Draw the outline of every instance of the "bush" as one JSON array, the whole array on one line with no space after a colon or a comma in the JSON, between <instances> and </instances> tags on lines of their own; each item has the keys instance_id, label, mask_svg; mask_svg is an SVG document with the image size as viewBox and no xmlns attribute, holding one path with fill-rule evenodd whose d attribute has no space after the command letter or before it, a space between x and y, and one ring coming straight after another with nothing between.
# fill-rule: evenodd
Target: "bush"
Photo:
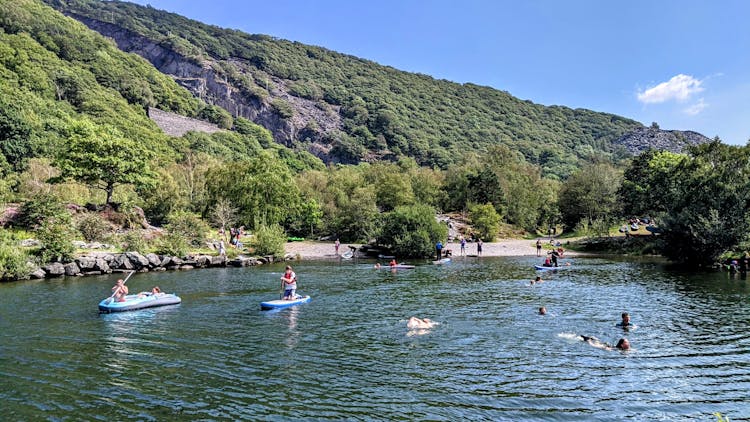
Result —
<instances>
[{"instance_id":1,"label":"bush","mask_svg":"<svg viewBox=\"0 0 750 422\"><path fill-rule=\"evenodd\" d=\"M108 222L101 216L95 213L88 213L80 219L77 224L77 228L85 240L89 242L98 241L104 241L110 233L112 228Z\"/></svg>"},{"instance_id":2,"label":"bush","mask_svg":"<svg viewBox=\"0 0 750 422\"><path fill-rule=\"evenodd\" d=\"M501 218L492 205L488 203L483 205L475 204L469 206L469 217L475 230L476 230L479 238L485 241L490 242L494 240L496 235L499 230L499 226Z\"/></svg>"},{"instance_id":3,"label":"bush","mask_svg":"<svg viewBox=\"0 0 750 422\"><path fill-rule=\"evenodd\" d=\"M263 225L256 230L250 244L254 249L255 253L259 255L266 255L283 256L285 251L284 246L286 242L286 234L283 229L283 228L277 225L267 226Z\"/></svg>"},{"instance_id":4,"label":"bush","mask_svg":"<svg viewBox=\"0 0 750 422\"><path fill-rule=\"evenodd\" d=\"M439 241L445 241L449 230L446 225L436 222L434 208L426 205L398 206L392 211L385 215L382 234L378 239L378 243L389 248L395 255L403 257L431 257L434 253L434 245Z\"/></svg>"},{"instance_id":5,"label":"bush","mask_svg":"<svg viewBox=\"0 0 750 422\"><path fill-rule=\"evenodd\" d=\"M21 227L36 229L43 225L47 219L55 219L63 223L70 223L70 215L67 211L64 206L55 196L48 194L38 194L28 201L24 202L21 206L17 221Z\"/></svg>"},{"instance_id":6,"label":"bush","mask_svg":"<svg viewBox=\"0 0 750 422\"><path fill-rule=\"evenodd\" d=\"M201 247L204 243L206 234L210 231L209 225L197 215L186 211L180 211L172 213L168 217L168 224L165 226L168 232L178 234L180 234L190 247Z\"/></svg>"},{"instance_id":7,"label":"bush","mask_svg":"<svg viewBox=\"0 0 750 422\"><path fill-rule=\"evenodd\" d=\"M74 257L75 248L72 242L74 235L73 231L69 223L52 218L45 220L42 226L37 232L37 236L42 245L39 251L42 262L65 262L70 260Z\"/></svg>"},{"instance_id":8,"label":"bush","mask_svg":"<svg viewBox=\"0 0 750 422\"><path fill-rule=\"evenodd\" d=\"M190 247L188 240L181 234L176 232L168 232L157 241L156 252L158 254L172 256L183 257L187 255Z\"/></svg>"},{"instance_id":9,"label":"bush","mask_svg":"<svg viewBox=\"0 0 750 422\"><path fill-rule=\"evenodd\" d=\"M120 239L120 250L124 252L132 251L142 253L146 253L149 247L149 243L144 236L143 230L133 229L125 233Z\"/></svg>"},{"instance_id":10,"label":"bush","mask_svg":"<svg viewBox=\"0 0 750 422\"><path fill-rule=\"evenodd\" d=\"M25 250L19 248L13 239L12 239L4 233L0 241L0 280L15 280L27 278L29 276L31 269L29 262L29 257Z\"/></svg>"}]
</instances>

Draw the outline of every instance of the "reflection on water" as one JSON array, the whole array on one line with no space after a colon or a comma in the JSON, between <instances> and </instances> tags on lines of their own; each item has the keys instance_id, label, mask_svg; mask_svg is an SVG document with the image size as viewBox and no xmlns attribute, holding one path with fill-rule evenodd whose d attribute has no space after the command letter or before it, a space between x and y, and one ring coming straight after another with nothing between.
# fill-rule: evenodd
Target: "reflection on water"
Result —
<instances>
[{"instance_id":1,"label":"reflection on water","mask_svg":"<svg viewBox=\"0 0 750 422\"><path fill-rule=\"evenodd\" d=\"M294 266L304 281L300 293L314 297L309 304L261 313L258 302L277 297L280 265L135 275L129 282L133 291L155 285L182 296L182 305L131 312L98 315L96 306L114 282L108 277L80 278L0 285L0 400L7 420L119 419L166 420L350 419L405 420L709 420L716 411L737 420L750 414L746 391L750 385L750 288L747 281L719 273L691 274L650 261L632 262L576 258L572 269L544 274L544 282L529 286L536 257L504 259L454 259L450 265L421 265L412 271L374 271L372 262L310 262ZM579 333L613 344L623 336L634 346L630 352L601 350L581 341ZM428 317L441 324L433 327L406 327L410 316ZM629 312L638 330L615 327L622 312ZM294 406L283 405L292 390ZM538 315L543 305L548 315Z\"/></svg>"}]
</instances>

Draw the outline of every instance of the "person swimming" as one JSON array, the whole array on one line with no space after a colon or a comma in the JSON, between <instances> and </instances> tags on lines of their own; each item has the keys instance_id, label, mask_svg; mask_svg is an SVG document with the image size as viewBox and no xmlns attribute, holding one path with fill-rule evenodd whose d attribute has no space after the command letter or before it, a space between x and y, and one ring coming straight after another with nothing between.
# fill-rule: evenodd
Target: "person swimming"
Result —
<instances>
[{"instance_id":1,"label":"person swimming","mask_svg":"<svg viewBox=\"0 0 750 422\"><path fill-rule=\"evenodd\" d=\"M605 350L630 350L630 343L626 338L622 338L618 340L617 345L613 346L605 342L600 341L598 338L591 336L579 335L580 338L585 342L597 348Z\"/></svg>"},{"instance_id":2,"label":"person swimming","mask_svg":"<svg viewBox=\"0 0 750 422\"><path fill-rule=\"evenodd\" d=\"M547 313L546 307L542 306L543 307L540 307L538 312L540 316L541 315L546 315Z\"/></svg>"},{"instance_id":3,"label":"person swimming","mask_svg":"<svg viewBox=\"0 0 750 422\"><path fill-rule=\"evenodd\" d=\"M628 312L623 312L621 315L621 322L616 324L616 326L625 328L634 326L634 325L631 321L631 320L630 316Z\"/></svg>"},{"instance_id":4,"label":"person swimming","mask_svg":"<svg viewBox=\"0 0 750 422\"><path fill-rule=\"evenodd\" d=\"M411 330L430 329L439 324L438 323L427 318L410 317L407 323L407 328Z\"/></svg>"}]
</instances>

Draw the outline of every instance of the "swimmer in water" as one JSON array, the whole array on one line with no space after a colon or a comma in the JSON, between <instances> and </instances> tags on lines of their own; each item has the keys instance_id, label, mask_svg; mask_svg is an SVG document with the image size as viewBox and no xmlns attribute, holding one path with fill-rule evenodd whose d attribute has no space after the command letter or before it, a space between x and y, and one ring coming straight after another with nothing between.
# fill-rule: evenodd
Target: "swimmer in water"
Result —
<instances>
[{"instance_id":1,"label":"swimmer in water","mask_svg":"<svg viewBox=\"0 0 750 422\"><path fill-rule=\"evenodd\" d=\"M616 324L616 326L626 328L635 326L631 322L630 316L628 312L623 312L621 315L621 322Z\"/></svg>"},{"instance_id":2,"label":"swimmer in water","mask_svg":"<svg viewBox=\"0 0 750 422\"><path fill-rule=\"evenodd\" d=\"M614 347L607 343L601 341L595 337L580 335L579 337L592 346L598 348L605 350L630 350L630 345L628 340L624 338L621 338Z\"/></svg>"},{"instance_id":3,"label":"swimmer in water","mask_svg":"<svg viewBox=\"0 0 750 422\"><path fill-rule=\"evenodd\" d=\"M539 315L546 315L547 313L546 307L543 306L539 308Z\"/></svg>"},{"instance_id":4,"label":"swimmer in water","mask_svg":"<svg viewBox=\"0 0 750 422\"><path fill-rule=\"evenodd\" d=\"M439 323L433 321L428 318L423 319L415 317L411 317L407 322L407 328L411 330L431 329Z\"/></svg>"},{"instance_id":5,"label":"swimmer in water","mask_svg":"<svg viewBox=\"0 0 750 422\"><path fill-rule=\"evenodd\" d=\"M536 278L530 282L530 285L541 283L545 280L542 280L541 276L536 276Z\"/></svg>"}]
</instances>

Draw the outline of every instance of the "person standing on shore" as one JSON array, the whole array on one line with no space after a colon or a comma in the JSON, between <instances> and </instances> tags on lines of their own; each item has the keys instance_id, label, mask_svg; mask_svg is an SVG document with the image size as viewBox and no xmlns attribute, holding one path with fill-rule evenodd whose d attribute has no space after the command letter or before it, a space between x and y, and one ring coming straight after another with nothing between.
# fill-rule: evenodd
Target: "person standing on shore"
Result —
<instances>
[{"instance_id":1,"label":"person standing on shore","mask_svg":"<svg viewBox=\"0 0 750 422\"><path fill-rule=\"evenodd\" d=\"M461 256L465 256L466 254L465 248L466 244L466 239L462 236L461 235L460 242L460 252Z\"/></svg>"},{"instance_id":2,"label":"person standing on shore","mask_svg":"<svg viewBox=\"0 0 750 422\"><path fill-rule=\"evenodd\" d=\"M537 257L541 256L542 246L542 244L541 239L537 239L536 243Z\"/></svg>"},{"instance_id":3,"label":"person standing on shore","mask_svg":"<svg viewBox=\"0 0 750 422\"><path fill-rule=\"evenodd\" d=\"M480 256L482 255L482 247L483 243L480 237L479 239L478 237L477 242L477 255Z\"/></svg>"},{"instance_id":4,"label":"person standing on shore","mask_svg":"<svg viewBox=\"0 0 750 422\"><path fill-rule=\"evenodd\" d=\"M441 241L439 239L435 246L436 248L437 260L440 260L442 257L442 252L443 246Z\"/></svg>"},{"instance_id":5,"label":"person standing on shore","mask_svg":"<svg viewBox=\"0 0 750 422\"><path fill-rule=\"evenodd\" d=\"M337 238L334 244L335 248L335 254L338 255L339 255L340 242L338 238Z\"/></svg>"}]
</instances>

